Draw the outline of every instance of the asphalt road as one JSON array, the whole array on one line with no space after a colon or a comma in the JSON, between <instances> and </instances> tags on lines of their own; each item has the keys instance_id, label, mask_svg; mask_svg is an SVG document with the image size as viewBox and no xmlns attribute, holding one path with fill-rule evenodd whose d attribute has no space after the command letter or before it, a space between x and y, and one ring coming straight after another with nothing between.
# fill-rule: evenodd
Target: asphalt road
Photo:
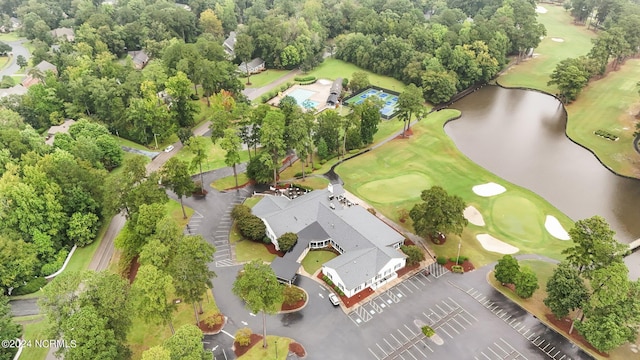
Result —
<instances>
[{"instance_id":1,"label":"asphalt road","mask_svg":"<svg viewBox=\"0 0 640 360\"><path fill-rule=\"evenodd\" d=\"M27 48L22 45L27 39L23 39L21 40L4 42L12 47L12 51L13 56L10 57L9 62L0 72L0 77L6 75L10 76L15 74L20 70L20 66L16 63L17 56L22 55L27 61L31 56L31 55Z\"/></svg>"},{"instance_id":2,"label":"asphalt road","mask_svg":"<svg viewBox=\"0 0 640 360\"><path fill-rule=\"evenodd\" d=\"M491 266L462 275L447 273L439 278L419 276L403 282L362 307L371 318L364 322L355 312L348 316L329 302L326 290L316 282L302 276L297 281L310 295L308 306L296 313L267 316L267 334L291 337L305 346L308 359L364 359L381 360L395 356L399 359L556 359L591 359L573 344L551 330L492 288L485 280ZM240 328L247 326L257 333L262 331L261 314L253 315L244 307L243 302L231 293L231 287L240 266L215 268L218 277L214 279L214 292L218 306L229 319L222 333L205 337L205 347L212 350L217 359L232 358L232 335ZM439 324L435 331L445 342L440 346L420 336L414 320L420 320L427 324ZM388 293L398 294L396 303ZM414 342L407 341L416 335L418 340ZM394 348L403 350L394 354ZM377 303L377 310L371 304Z\"/></svg>"}]
</instances>

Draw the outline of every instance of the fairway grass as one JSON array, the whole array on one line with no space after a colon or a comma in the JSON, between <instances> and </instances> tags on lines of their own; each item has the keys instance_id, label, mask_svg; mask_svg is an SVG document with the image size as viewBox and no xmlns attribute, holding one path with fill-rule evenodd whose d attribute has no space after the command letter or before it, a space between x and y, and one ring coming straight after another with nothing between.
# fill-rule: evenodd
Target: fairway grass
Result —
<instances>
[{"instance_id":1,"label":"fairway grass","mask_svg":"<svg viewBox=\"0 0 640 360\"><path fill-rule=\"evenodd\" d=\"M633 147L633 141L636 121L634 117L640 110L640 99L637 92L637 81L640 77L640 59L629 59L616 71L611 72L601 79L592 81L584 88L576 101L566 107L568 115L567 134L572 140L593 151L601 162L612 171L625 176L640 178L640 156ZM500 84L509 87L526 87L542 90L553 94L557 92L557 87L547 85L551 74L558 63L564 59L586 55L592 47L591 39L595 38L596 34L585 27L573 25L571 16L562 7L544 4L549 12L539 15L537 19L547 27L547 35L535 50L536 56L510 68L497 79ZM611 141L595 135L596 130L604 130L618 137L618 141ZM553 37L562 38L564 42L554 42Z\"/></svg>"},{"instance_id":2,"label":"fairway grass","mask_svg":"<svg viewBox=\"0 0 640 360\"><path fill-rule=\"evenodd\" d=\"M557 90L554 86L548 86L549 77L559 62L567 58L572 58L587 54L592 47L591 39L595 37L595 33L582 26L573 25L573 18L562 7L549 4L542 4L548 10L545 14L538 13L538 21L544 25L548 34L534 51L534 57L511 67L498 79L500 84L512 87L529 87L553 93ZM562 38L564 42L556 42L551 38Z\"/></svg>"},{"instance_id":3,"label":"fairway grass","mask_svg":"<svg viewBox=\"0 0 640 360\"><path fill-rule=\"evenodd\" d=\"M399 92L403 91L405 89L405 85L400 81L387 76L378 75L363 69L353 64L340 60L332 58L327 58L317 67L305 75L314 76L318 79L325 79L334 80L338 78L344 78L351 79L353 73L359 71L367 73L371 84L380 87Z\"/></svg>"},{"instance_id":4,"label":"fairway grass","mask_svg":"<svg viewBox=\"0 0 640 360\"><path fill-rule=\"evenodd\" d=\"M476 234L487 233L519 249L521 253L531 253L542 254L555 259L562 259L561 251L571 245L571 242L557 240L544 230L546 215L554 215L567 230L573 226L573 222L553 206L532 192L505 181L477 165L457 150L454 143L442 129L447 120L456 117L460 112L453 110L444 110L429 115L413 127L414 135L408 139L396 139L375 150L341 164L335 169L344 181L346 189L358 196L389 218L399 223L400 210L409 210L418 202L420 192L434 185L442 186L451 194L459 195L469 205L473 205L484 216L486 225L481 227L468 224L462 235L462 253L470 258L474 265L479 266L498 260L502 254L486 251L476 239ZM507 188L505 193L490 197L482 197L475 194L471 187L493 181ZM438 255L455 256L460 238L450 234L444 245L432 246Z\"/></svg>"},{"instance_id":5,"label":"fairway grass","mask_svg":"<svg viewBox=\"0 0 640 360\"><path fill-rule=\"evenodd\" d=\"M640 59L630 59L617 71L611 72L604 78L597 81L593 81L585 88L576 101L567 106L568 118L567 134L573 140L595 152L600 161L615 172L622 175L640 178L640 156L633 147L633 135L637 120L634 116L640 111L640 97L638 93L636 84L640 78ZM597 130L604 130L620 138L616 141L608 140L593 134Z\"/></svg>"}]
</instances>

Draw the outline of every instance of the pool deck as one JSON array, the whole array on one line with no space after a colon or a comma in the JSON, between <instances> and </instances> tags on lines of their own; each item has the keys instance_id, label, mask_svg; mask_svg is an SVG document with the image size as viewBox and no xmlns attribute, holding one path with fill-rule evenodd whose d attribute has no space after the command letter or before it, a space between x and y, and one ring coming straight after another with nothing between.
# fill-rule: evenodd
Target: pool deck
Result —
<instances>
[{"instance_id":1,"label":"pool deck","mask_svg":"<svg viewBox=\"0 0 640 360\"><path fill-rule=\"evenodd\" d=\"M315 111L319 112L328 108L326 104L327 99L330 93L332 81L320 79L313 84L307 85L295 85L285 91L271 100L267 103L273 106L277 106L282 98L288 95L298 89L308 90L314 92L308 99L316 102L319 104Z\"/></svg>"}]
</instances>

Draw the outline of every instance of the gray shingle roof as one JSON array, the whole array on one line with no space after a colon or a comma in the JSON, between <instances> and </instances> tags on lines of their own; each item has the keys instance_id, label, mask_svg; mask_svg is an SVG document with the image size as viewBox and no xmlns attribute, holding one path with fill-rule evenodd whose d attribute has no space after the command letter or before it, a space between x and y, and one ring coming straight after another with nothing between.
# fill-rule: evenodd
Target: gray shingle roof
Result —
<instances>
[{"instance_id":1,"label":"gray shingle roof","mask_svg":"<svg viewBox=\"0 0 640 360\"><path fill-rule=\"evenodd\" d=\"M345 253L324 264L337 271L347 288L352 289L372 278L393 258L405 258L403 254L396 250L392 246L403 241L404 237L360 206L344 206L335 199L329 200L331 193L327 190L317 190L293 199L282 196L268 195L252 208L253 213L267 222L277 238L288 231L299 235L298 243L291 252L284 257L291 262L296 260L311 240L324 240L331 238ZM334 186L334 192L343 190Z\"/></svg>"}]
</instances>

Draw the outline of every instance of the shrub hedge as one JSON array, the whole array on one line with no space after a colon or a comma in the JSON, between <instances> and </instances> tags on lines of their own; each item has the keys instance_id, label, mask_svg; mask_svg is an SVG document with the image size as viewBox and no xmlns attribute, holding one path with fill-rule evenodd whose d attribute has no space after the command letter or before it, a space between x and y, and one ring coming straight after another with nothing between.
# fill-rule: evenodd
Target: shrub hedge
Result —
<instances>
[{"instance_id":1,"label":"shrub hedge","mask_svg":"<svg viewBox=\"0 0 640 360\"><path fill-rule=\"evenodd\" d=\"M422 333L427 337L432 337L434 334L435 336L435 331L429 326L423 326L421 329Z\"/></svg>"},{"instance_id":2,"label":"shrub hedge","mask_svg":"<svg viewBox=\"0 0 640 360\"><path fill-rule=\"evenodd\" d=\"M614 141L618 140L618 136L612 134L604 130L599 129L594 132L595 135L605 138L609 140Z\"/></svg>"},{"instance_id":3,"label":"shrub hedge","mask_svg":"<svg viewBox=\"0 0 640 360\"><path fill-rule=\"evenodd\" d=\"M44 277L37 277L29 281L24 285L12 290L11 296L17 296L24 295L33 293L37 291L48 283Z\"/></svg>"},{"instance_id":4,"label":"shrub hedge","mask_svg":"<svg viewBox=\"0 0 640 360\"><path fill-rule=\"evenodd\" d=\"M463 273L464 271L462 266L458 265L454 265L453 267L452 265L452 272L457 273Z\"/></svg>"},{"instance_id":5,"label":"shrub hedge","mask_svg":"<svg viewBox=\"0 0 640 360\"><path fill-rule=\"evenodd\" d=\"M443 265L447 263L447 258L444 256L438 256L436 260L439 265Z\"/></svg>"},{"instance_id":6,"label":"shrub hedge","mask_svg":"<svg viewBox=\"0 0 640 360\"><path fill-rule=\"evenodd\" d=\"M316 78L315 76L308 75L306 76L296 76L294 79L295 81L300 82L306 82L314 80L315 82Z\"/></svg>"}]
</instances>

